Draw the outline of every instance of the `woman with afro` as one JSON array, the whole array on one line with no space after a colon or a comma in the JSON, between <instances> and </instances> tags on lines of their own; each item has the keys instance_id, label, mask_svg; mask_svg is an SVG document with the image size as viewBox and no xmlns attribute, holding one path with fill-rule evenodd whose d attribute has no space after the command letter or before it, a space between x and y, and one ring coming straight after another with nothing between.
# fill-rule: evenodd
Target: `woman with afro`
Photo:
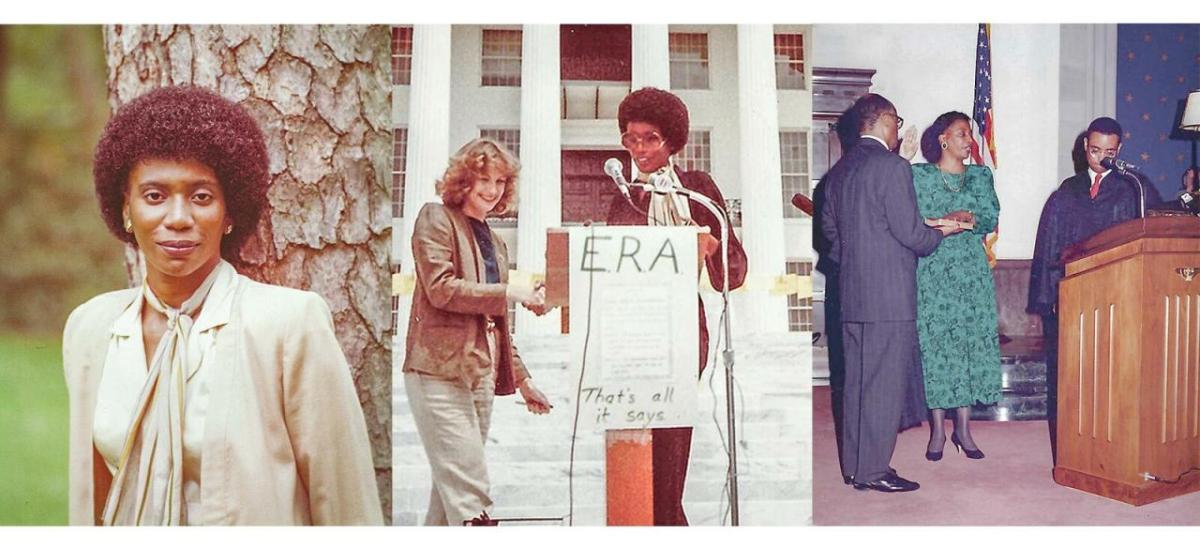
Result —
<instances>
[{"instance_id":1,"label":"woman with afro","mask_svg":"<svg viewBox=\"0 0 1200 548\"><path fill-rule=\"evenodd\" d=\"M149 92L120 108L106 126L96 148L93 171L97 198L107 227L117 239L135 247L143 258L144 273L140 286L102 294L74 309L65 326L63 351L70 406L70 521L74 524L133 525L219 525L382 524L382 518L366 426L347 363L335 337L328 305L314 293L259 283L239 274L227 260L256 230L269 182L267 150L259 126L242 108L212 92L194 87L168 87Z\"/></svg>"},{"instance_id":2,"label":"woman with afro","mask_svg":"<svg viewBox=\"0 0 1200 548\"><path fill-rule=\"evenodd\" d=\"M724 211L725 204L720 190L707 173L699 171L686 171L675 165L674 156L687 144L689 128L688 111L682 100L670 92L654 88L643 88L629 94L618 107L618 120L622 145L631 155L638 181L647 182L653 176L673 185L709 197ZM619 194L613 201L607 219L608 225L694 226L709 227L709 233L703 235L704 262L713 288L720 291L725 287L723 257L720 251L720 224L716 216L703 206L693 207L682 194L662 194L633 189L629 201ZM691 445L692 427L652 429L652 450L654 517L655 525L687 525L682 499ZM746 254L731 228L729 232L729 289L736 289L743 284L746 273ZM709 340L706 318L702 301L699 310L699 353L698 378L707 364Z\"/></svg>"}]
</instances>

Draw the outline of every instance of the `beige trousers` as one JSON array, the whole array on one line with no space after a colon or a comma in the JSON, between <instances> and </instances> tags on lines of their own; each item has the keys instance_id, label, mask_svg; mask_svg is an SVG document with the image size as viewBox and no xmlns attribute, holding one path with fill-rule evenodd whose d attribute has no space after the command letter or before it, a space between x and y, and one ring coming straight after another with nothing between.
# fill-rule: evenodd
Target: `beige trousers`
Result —
<instances>
[{"instance_id":1,"label":"beige trousers","mask_svg":"<svg viewBox=\"0 0 1200 548\"><path fill-rule=\"evenodd\" d=\"M456 380L447 380L415 372L405 372L405 388L418 432L432 470L432 487L425 525L460 525L492 509L492 500L489 495L490 484L485 459L484 446L490 425L494 395L494 367L473 391ZM494 356L495 336L489 336L490 340Z\"/></svg>"}]
</instances>

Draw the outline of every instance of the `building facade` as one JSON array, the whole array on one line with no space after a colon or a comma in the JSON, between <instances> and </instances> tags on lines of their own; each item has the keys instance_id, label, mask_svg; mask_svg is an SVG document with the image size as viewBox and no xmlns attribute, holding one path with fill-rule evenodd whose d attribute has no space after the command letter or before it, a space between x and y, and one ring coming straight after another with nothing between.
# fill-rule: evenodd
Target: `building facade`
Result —
<instances>
[{"instance_id":1,"label":"building facade","mask_svg":"<svg viewBox=\"0 0 1200 548\"><path fill-rule=\"evenodd\" d=\"M796 276L809 274L811 261L811 219L790 205L791 195L811 192L812 69L805 60L812 30L805 25L419 25L393 28L393 114L395 143L393 259L398 291L395 301L399 325L407 323L406 285L412 281L410 230L421 205L438 199L434 186L454 150L474 137L489 136L509 147L522 162L516 213L490 222L507 243L518 277L543 273L546 228L604 221L615 189L601 168L606 159L616 157L629 166L629 155L621 149L616 113L620 101L632 89L650 86L672 90L688 105L691 127L688 144L675 158L684 168L708 171L723 193L750 261L746 286L734 293L734 332L811 331L811 300L799 298L793 287ZM514 321L518 334L557 333L562 323L557 310L542 318L520 313ZM707 303L718 296L710 289L705 297Z\"/></svg>"}]
</instances>

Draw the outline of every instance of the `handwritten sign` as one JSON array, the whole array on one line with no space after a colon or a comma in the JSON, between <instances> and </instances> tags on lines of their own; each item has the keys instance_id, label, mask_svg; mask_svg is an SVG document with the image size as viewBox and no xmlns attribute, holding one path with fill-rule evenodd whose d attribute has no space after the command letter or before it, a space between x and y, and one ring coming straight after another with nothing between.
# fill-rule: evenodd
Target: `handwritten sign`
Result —
<instances>
[{"instance_id":1,"label":"handwritten sign","mask_svg":"<svg viewBox=\"0 0 1200 548\"><path fill-rule=\"evenodd\" d=\"M574 363L577 376L582 365L581 425L590 425L596 430L608 430L692 426L695 421L698 361L697 237L695 227L572 227L569 237L571 332Z\"/></svg>"}]
</instances>

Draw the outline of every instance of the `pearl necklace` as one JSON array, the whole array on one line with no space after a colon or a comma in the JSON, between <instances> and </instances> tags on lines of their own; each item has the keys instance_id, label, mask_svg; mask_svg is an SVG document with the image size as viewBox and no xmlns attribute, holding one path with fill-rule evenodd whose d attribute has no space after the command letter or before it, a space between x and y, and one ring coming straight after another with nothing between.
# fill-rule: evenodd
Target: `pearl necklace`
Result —
<instances>
[{"instance_id":1,"label":"pearl necklace","mask_svg":"<svg viewBox=\"0 0 1200 548\"><path fill-rule=\"evenodd\" d=\"M960 184L956 187L952 186L945 172L938 168L938 173L943 184L949 191L957 193L961 191L965 187L966 183L965 171L961 175Z\"/></svg>"}]
</instances>

